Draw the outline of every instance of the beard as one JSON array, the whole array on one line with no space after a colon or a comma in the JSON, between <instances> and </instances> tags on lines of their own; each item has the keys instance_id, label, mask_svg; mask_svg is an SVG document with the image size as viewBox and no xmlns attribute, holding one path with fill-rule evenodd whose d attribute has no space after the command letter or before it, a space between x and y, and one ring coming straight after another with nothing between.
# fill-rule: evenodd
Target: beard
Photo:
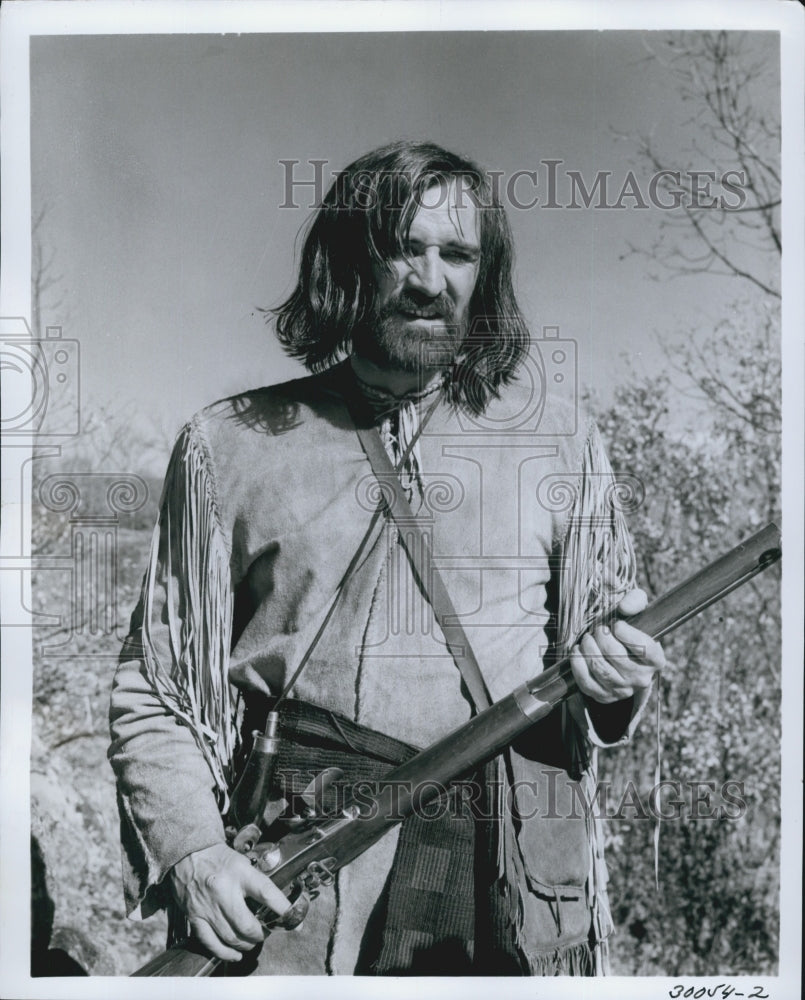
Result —
<instances>
[{"instance_id":1,"label":"beard","mask_svg":"<svg viewBox=\"0 0 805 1000\"><path fill-rule=\"evenodd\" d=\"M404 293L385 303L366 323L353 331L352 346L356 354L382 368L427 375L452 367L456 362L466 335L467 322L465 317L456 317L452 302L444 295L418 302L410 293Z\"/></svg>"}]
</instances>

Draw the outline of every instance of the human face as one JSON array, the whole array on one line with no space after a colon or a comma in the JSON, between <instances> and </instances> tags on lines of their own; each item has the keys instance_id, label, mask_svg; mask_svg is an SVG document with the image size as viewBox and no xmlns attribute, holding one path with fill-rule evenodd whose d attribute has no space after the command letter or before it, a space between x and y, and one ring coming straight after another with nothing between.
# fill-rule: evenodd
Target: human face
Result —
<instances>
[{"instance_id":1,"label":"human face","mask_svg":"<svg viewBox=\"0 0 805 1000\"><path fill-rule=\"evenodd\" d=\"M432 185L423 194L420 206L413 217L403 253L388 260L385 267L375 267L374 277L377 284L374 322L359 344L353 345L358 353L382 367L411 372L444 369L455 361L465 337L470 303L478 276L480 256L480 226L476 207L466 195L457 202L455 181Z\"/></svg>"}]
</instances>

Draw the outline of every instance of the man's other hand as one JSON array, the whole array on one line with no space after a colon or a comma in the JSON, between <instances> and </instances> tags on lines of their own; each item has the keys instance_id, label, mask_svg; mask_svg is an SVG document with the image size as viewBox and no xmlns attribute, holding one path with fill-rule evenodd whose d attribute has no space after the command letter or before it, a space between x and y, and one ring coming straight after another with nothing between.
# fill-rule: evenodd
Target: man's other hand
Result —
<instances>
[{"instance_id":1,"label":"man's other hand","mask_svg":"<svg viewBox=\"0 0 805 1000\"><path fill-rule=\"evenodd\" d=\"M169 875L174 896L187 917L193 934L214 956L229 962L239 961L243 952L250 951L264 940L265 934L259 922L246 903L247 898L267 906L281 916L291 907L285 895L268 877L252 866L247 858L223 844L217 844L190 854L175 865Z\"/></svg>"},{"instance_id":2,"label":"man's other hand","mask_svg":"<svg viewBox=\"0 0 805 1000\"><path fill-rule=\"evenodd\" d=\"M655 673L666 665L662 645L649 636L617 618L609 627L599 627L584 635L571 651L571 667L577 686L584 695L600 703L608 704L625 699L640 692L649 686ZM646 607L647 599L644 591L636 589L626 594L617 607L618 614L632 616Z\"/></svg>"}]
</instances>

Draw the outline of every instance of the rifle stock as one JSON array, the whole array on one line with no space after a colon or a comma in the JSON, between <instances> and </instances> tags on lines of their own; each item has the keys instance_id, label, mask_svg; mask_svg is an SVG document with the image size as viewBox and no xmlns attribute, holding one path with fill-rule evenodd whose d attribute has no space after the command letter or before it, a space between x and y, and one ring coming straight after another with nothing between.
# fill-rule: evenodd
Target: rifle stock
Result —
<instances>
[{"instance_id":1,"label":"rifle stock","mask_svg":"<svg viewBox=\"0 0 805 1000\"><path fill-rule=\"evenodd\" d=\"M559 703L577 691L568 660L564 658L434 744L387 773L377 794L362 799L360 810L321 822L315 835L307 831L289 833L279 843L282 861L270 869L270 877L282 890L304 881L314 871L330 875L365 851L405 816L439 795L441 788L500 753L530 726L553 710ZM781 558L780 531L774 523L769 525L669 591L627 621L658 640ZM223 963L206 952L196 942L186 941L172 947L134 972L133 976L209 976ZM267 918L267 911L259 911L257 916ZM423 793L423 781L431 791Z\"/></svg>"}]
</instances>

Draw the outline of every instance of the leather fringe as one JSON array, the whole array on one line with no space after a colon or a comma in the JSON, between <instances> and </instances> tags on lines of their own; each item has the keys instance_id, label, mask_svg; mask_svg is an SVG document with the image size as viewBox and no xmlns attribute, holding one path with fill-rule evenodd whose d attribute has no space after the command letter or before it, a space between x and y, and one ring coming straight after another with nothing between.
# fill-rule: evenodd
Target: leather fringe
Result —
<instances>
[{"instance_id":1,"label":"leather fringe","mask_svg":"<svg viewBox=\"0 0 805 1000\"><path fill-rule=\"evenodd\" d=\"M578 638L600 617L618 603L619 599L636 586L636 558L622 509L628 505L628 491L619 489L595 424L590 426L582 456L581 473L568 519L561 555L557 644L561 653L566 654Z\"/></svg>"},{"instance_id":2,"label":"leather fringe","mask_svg":"<svg viewBox=\"0 0 805 1000\"><path fill-rule=\"evenodd\" d=\"M586 976L590 977L596 975L596 963L593 951L585 941L578 944L569 946L549 952L532 955L529 961L532 976Z\"/></svg>"},{"instance_id":3,"label":"leather fringe","mask_svg":"<svg viewBox=\"0 0 805 1000\"><path fill-rule=\"evenodd\" d=\"M218 522L206 454L197 423L187 424L176 443L169 465L143 587L144 607L142 631L145 670L163 705L191 730L213 776L222 814L228 810L228 778L237 738L228 674L232 621L230 562L226 544ZM151 635L152 604L161 564L168 589L166 606L171 646L170 665L162 663Z\"/></svg>"},{"instance_id":4,"label":"leather fringe","mask_svg":"<svg viewBox=\"0 0 805 1000\"><path fill-rule=\"evenodd\" d=\"M628 504L628 493L620 492L596 426L591 422L582 457L580 478L568 519L562 553L557 632L560 655L566 655L578 639L600 617L616 605L622 596L636 586L636 558L623 511ZM590 866L587 884L587 893L592 913L595 975L609 975L608 938L613 929L606 887L608 877L604 853L604 834L601 819L589 815ZM582 754L586 751L589 763L582 776L582 786L591 800L597 782L597 754L594 748L578 748Z\"/></svg>"},{"instance_id":5,"label":"leather fringe","mask_svg":"<svg viewBox=\"0 0 805 1000\"><path fill-rule=\"evenodd\" d=\"M623 511L628 496L619 490L596 426L591 422L582 455L581 472L569 514L561 553L557 642L560 655L566 655L577 640L601 616L617 604L621 597L636 586L636 559ZM520 919L517 925L517 943L534 975L570 974L603 976L609 974L608 937L613 929L606 888L608 878L604 856L604 840L601 820L590 815L588 822L590 857L586 892L592 915L592 948L586 943L549 956L529 954L526 928ZM597 778L597 755L594 748L579 746L573 750L587 765L582 775L582 786L592 800ZM524 911L524 902L521 898L520 918Z\"/></svg>"}]
</instances>

